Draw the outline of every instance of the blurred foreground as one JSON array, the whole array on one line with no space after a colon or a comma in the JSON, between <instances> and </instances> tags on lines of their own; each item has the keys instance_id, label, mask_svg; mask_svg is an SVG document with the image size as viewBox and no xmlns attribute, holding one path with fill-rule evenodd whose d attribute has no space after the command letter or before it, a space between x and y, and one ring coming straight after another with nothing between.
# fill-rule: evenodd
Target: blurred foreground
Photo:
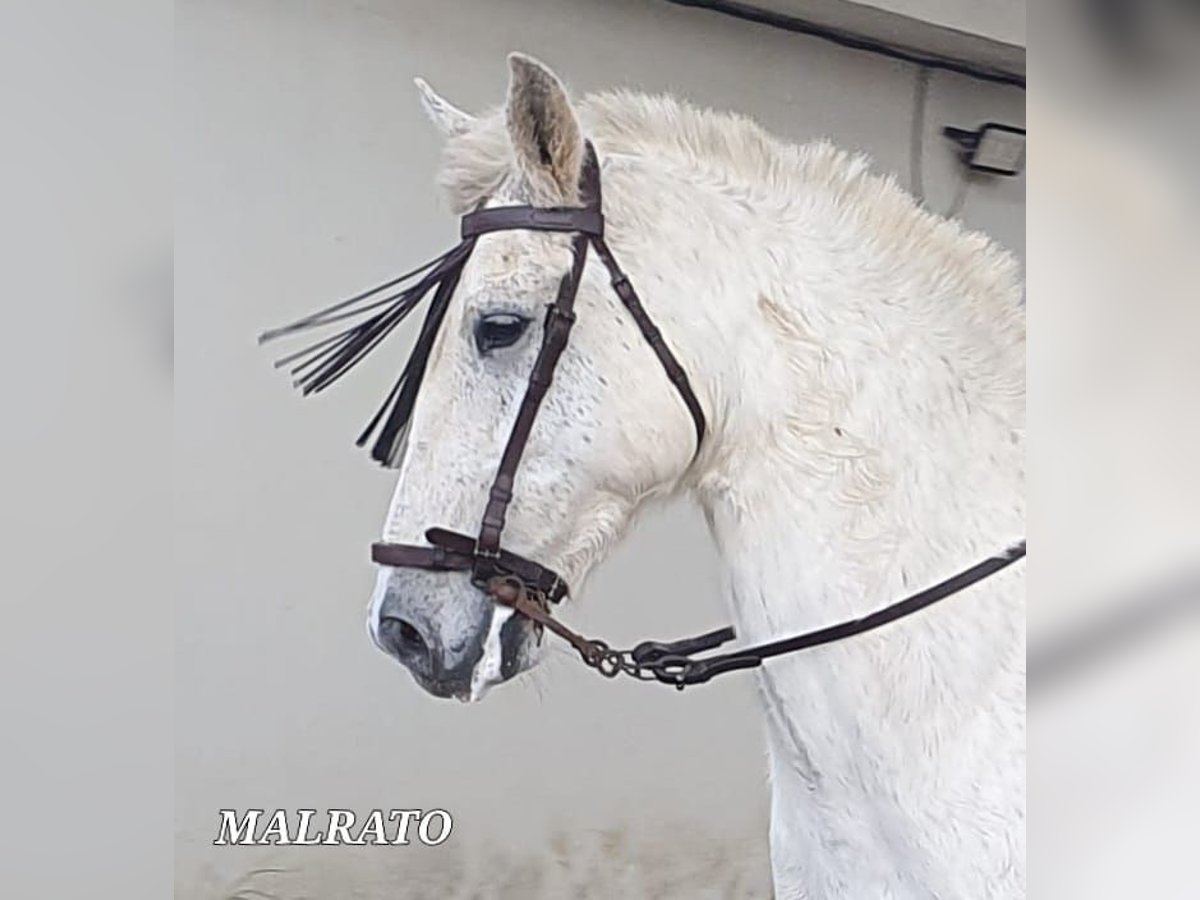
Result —
<instances>
[{"instance_id":1,"label":"blurred foreground","mask_svg":"<svg viewBox=\"0 0 1200 900\"><path fill-rule=\"evenodd\" d=\"M289 857L290 864L272 864L269 850L262 855L262 863L229 884L215 873L207 883L185 886L177 896L184 900L282 900L371 898L401 896L408 900L609 900L622 897L683 897L705 900L770 898L772 893L765 841L759 833L737 836L724 833L703 835L685 827L679 835L634 836L620 830L581 831L577 826L553 836L543 850L528 854L459 852L446 845L445 851L409 853L407 848L320 848Z\"/></svg>"},{"instance_id":2,"label":"blurred foreground","mask_svg":"<svg viewBox=\"0 0 1200 900\"><path fill-rule=\"evenodd\" d=\"M1030 139L1029 269L1031 482L1029 583L1031 894L1051 898L1200 897L1192 856L1199 828L1193 815L1200 797L1195 761L1200 758L1200 718L1195 697L1200 678L1200 299L1200 177L1193 166L1200 136L1200 4L1180 2L1056 3L1040 11L1028 108Z\"/></svg>"}]
</instances>

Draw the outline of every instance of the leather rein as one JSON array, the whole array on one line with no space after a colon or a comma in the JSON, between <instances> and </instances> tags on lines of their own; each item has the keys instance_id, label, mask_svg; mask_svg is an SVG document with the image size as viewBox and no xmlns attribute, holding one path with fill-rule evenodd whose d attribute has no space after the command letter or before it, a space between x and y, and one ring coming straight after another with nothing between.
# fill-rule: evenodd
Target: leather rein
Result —
<instances>
[{"instance_id":1,"label":"leather rein","mask_svg":"<svg viewBox=\"0 0 1200 900\"><path fill-rule=\"evenodd\" d=\"M679 688L706 682L722 672L758 667L764 660L862 634L909 615L963 590L1025 556L1025 541L942 582L862 618L724 654L693 658L735 638L732 627L673 642L644 641L630 650L614 650L604 642L583 637L553 617L549 608L570 593L567 584L555 571L502 547L501 539L520 461L575 320L574 304L590 249L608 270L612 288L650 346L694 421L697 456L707 433L705 415L686 375L605 242L599 167L593 146L587 142L579 189L581 207L510 206L479 209L462 217L462 244L426 266L291 325L262 335L260 341L383 307L367 321L279 362L305 358L292 372L309 372L296 382L307 394L327 387L379 343L429 289L437 289L414 353L387 401L359 440L361 445L382 421L383 427L372 454L386 464L396 456L437 328L462 270L479 236L497 231L522 230L571 233L572 263L544 317L542 342L494 478L477 535L472 536L436 527L426 531L427 546L382 542L371 545L371 560L384 566L470 572L472 583L494 599L572 644L586 664L609 678L622 674L644 681L656 680ZM366 299L420 272L427 273L416 286L362 306Z\"/></svg>"}]
</instances>

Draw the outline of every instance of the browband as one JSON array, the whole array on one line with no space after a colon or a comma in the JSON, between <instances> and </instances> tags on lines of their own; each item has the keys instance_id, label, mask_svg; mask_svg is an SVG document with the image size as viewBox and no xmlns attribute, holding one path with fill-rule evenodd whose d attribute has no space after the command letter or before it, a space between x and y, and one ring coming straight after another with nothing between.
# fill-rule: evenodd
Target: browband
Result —
<instances>
[{"instance_id":1,"label":"browband","mask_svg":"<svg viewBox=\"0 0 1200 900\"><path fill-rule=\"evenodd\" d=\"M543 208L526 206L510 206L482 209L463 215L461 222L461 234L463 239L473 238L491 232L520 229L556 232L575 232L594 237L603 237L603 217L599 208L560 207Z\"/></svg>"}]
</instances>

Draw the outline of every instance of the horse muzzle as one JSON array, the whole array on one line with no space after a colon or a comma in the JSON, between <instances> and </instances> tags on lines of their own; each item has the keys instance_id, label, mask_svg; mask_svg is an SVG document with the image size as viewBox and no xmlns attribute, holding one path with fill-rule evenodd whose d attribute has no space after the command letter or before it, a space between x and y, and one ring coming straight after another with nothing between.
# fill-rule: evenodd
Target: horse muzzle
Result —
<instances>
[{"instance_id":1,"label":"horse muzzle","mask_svg":"<svg viewBox=\"0 0 1200 900\"><path fill-rule=\"evenodd\" d=\"M489 686L509 679L530 665L532 629L523 617L513 615L472 584L465 575L381 568L369 621L369 631L377 647L405 667L425 690L437 697L467 700L479 699Z\"/></svg>"}]
</instances>

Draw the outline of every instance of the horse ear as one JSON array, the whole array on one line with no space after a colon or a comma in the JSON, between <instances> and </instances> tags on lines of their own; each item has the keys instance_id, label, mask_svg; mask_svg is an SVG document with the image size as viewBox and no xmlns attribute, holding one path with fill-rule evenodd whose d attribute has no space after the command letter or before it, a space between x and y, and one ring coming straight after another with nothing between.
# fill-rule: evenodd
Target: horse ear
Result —
<instances>
[{"instance_id":1,"label":"horse ear","mask_svg":"<svg viewBox=\"0 0 1200 900\"><path fill-rule=\"evenodd\" d=\"M453 137L470 130L475 121L474 117L456 107L437 94L428 83L418 76L414 81L419 93L422 106L426 114L445 137Z\"/></svg>"},{"instance_id":2,"label":"horse ear","mask_svg":"<svg viewBox=\"0 0 1200 900\"><path fill-rule=\"evenodd\" d=\"M584 144L578 120L564 87L555 74L537 60L520 53L511 53L508 58L511 74L506 113L507 128L518 165L537 203L548 205L576 203L578 183L584 156Z\"/></svg>"}]
</instances>

